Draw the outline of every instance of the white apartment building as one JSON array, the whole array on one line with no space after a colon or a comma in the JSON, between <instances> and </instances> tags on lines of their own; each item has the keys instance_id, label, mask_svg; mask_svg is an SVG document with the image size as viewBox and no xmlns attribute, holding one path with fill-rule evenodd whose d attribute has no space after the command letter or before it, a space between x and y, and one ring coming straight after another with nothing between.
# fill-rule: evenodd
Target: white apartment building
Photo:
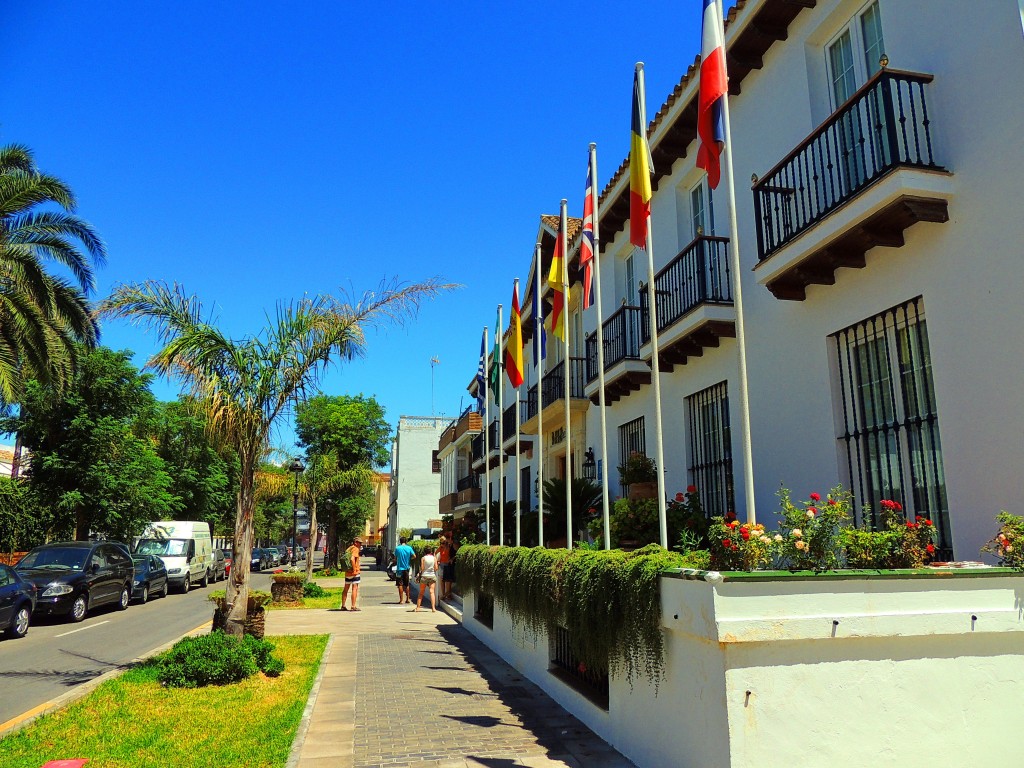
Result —
<instances>
[{"instance_id":1,"label":"white apartment building","mask_svg":"<svg viewBox=\"0 0 1024 768\"><path fill-rule=\"evenodd\" d=\"M1024 223L1015 187L1024 170L1024 100L1020 97L1024 55L1019 8L1007 0L912 2L905 0L742 0L728 14L726 33L738 230L730 233L726 177L714 192L696 163L697 62L662 104L649 128L654 168L652 214L667 491L671 494L695 483L710 511L747 513L740 442L738 355L730 250L739 244L750 401L754 497L759 521L774 526L780 485L802 498L840 484L853 491L858 506L889 497L936 522L943 556L976 560L1000 509L1021 509L1024 415L1016 383L1024 372L1024 304L1017 285L1024 273ZM605 156L599 166L622 162L600 197L599 221L609 456L600 452L595 308L580 311L578 281L569 296L572 474L579 476L588 447L619 494L616 467L632 449L654 456L654 407L646 294L647 254L629 245L628 161ZM564 475L566 458L562 346L549 337L542 413L546 477ZM525 351L531 380L521 389L520 423L525 434L537 432L532 344ZM553 249L557 218L543 216L540 228L545 273ZM532 335L532 262L523 301L525 333ZM579 220L570 225L570 266L577 266ZM492 421L516 403L508 385L501 409L492 404ZM505 497L514 501L523 478L505 481ZM535 477L533 451L522 456ZM508 478L513 457L501 450Z\"/></svg>"},{"instance_id":2,"label":"white apartment building","mask_svg":"<svg viewBox=\"0 0 1024 768\"><path fill-rule=\"evenodd\" d=\"M391 463L390 498L386 541L388 548L393 549L398 544L398 531L402 528L422 529L428 527L428 522L438 518L438 502L441 490L441 470L437 455L438 440L449 419L443 416L400 416L392 446Z\"/></svg>"}]
</instances>

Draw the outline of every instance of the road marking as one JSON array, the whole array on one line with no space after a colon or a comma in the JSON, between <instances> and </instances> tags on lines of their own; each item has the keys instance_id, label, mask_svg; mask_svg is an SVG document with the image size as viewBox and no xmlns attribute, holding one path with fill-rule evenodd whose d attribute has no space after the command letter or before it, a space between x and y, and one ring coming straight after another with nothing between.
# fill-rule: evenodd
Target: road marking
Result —
<instances>
[{"instance_id":1,"label":"road marking","mask_svg":"<svg viewBox=\"0 0 1024 768\"><path fill-rule=\"evenodd\" d=\"M104 624L109 623L109 619L95 624L83 627L64 633L56 635L53 637L58 638L62 637L89 629L100 626Z\"/></svg>"}]
</instances>

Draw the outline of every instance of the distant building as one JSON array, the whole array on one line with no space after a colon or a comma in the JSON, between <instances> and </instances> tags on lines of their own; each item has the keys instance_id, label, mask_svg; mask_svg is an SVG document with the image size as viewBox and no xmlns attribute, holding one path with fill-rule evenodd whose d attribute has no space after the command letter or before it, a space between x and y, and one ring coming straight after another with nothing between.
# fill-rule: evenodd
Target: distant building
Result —
<instances>
[{"instance_id":1,"label":"distant building","mask_svg":"<svg viewBox=\"0 0 1024 768\"><path fill-rule=\"evenodd\" d=\"M399 528L410 528L421 531L427 529L430 522L438 517L438 502L441 492L441 461L437 458L439 437L449 422L447 417L401 416L392 447L390 486L390 501L388 509L387 546L392 549L397 544Z\"/></svg>"},{"instance_id":2,"label":"distant building","mask_svg":"<svg viewBox=\"0 0 1024 768\"><path fill-rule=\"evenodd\" d=\"M14 446L0 445L0 476L9 477L13 477L14 454Z\"/></svg>"},{"instance_id":3,"label":"distant building","mask_svg":"<svg viewBox=\"0 0 1024 768\"><path fill-rule=\"evenodd\" d=\"M373 479L374 507L372 515L367 519L364 535L364 543L369 546L377 545L384 537L388 523L388 510L390 502L390 488L391 474L383 472L375 472Z\"/></svg>"}]
</instances>

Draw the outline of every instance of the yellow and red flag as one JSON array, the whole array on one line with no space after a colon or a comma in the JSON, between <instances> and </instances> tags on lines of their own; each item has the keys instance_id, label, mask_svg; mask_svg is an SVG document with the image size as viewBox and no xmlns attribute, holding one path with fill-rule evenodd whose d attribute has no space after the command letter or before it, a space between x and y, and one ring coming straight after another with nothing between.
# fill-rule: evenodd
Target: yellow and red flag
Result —
<instances>
[{"instance_id":1,"label":"yellow and red flag","mask_svg":"<svg viewBox=\"0 0 1024 768\"><path fill-rule=\"evenodd\" d=\"M565 243L567 236L567 218L565 214L565 205L563 201L556 241L548 276L548 284L552 291L552 308L549 316L551 332L563 342L566 338L565 299L565 269L564 256L566 248Z\"/></svg>"},{"instance_id":2,"label":"yellow and red flag","mask_svg":"<svg viewBox=\"0 0 1024 768\"><path fill-rule=\"evenodd\" d=\"M518 292L518 279L514 285L510 316L509 336L505 348L505 368L512 387L518 388L524 381L523 338L522 334L521 313Z\"/></svg>"},{"instance_id":3,"label":"yellow and red flag","mask_svg":"<svg viewBox=\"0 0 1024 768\"><path fill-rule=\"evenodd\" d=\"M630 157L630 242L638 248L646 248L648 220L650 215L650 202L652 195L651 177L652 163L646 132L646 120L643 63L637 63L634 76Z\"/></svg>"}]
</instances>

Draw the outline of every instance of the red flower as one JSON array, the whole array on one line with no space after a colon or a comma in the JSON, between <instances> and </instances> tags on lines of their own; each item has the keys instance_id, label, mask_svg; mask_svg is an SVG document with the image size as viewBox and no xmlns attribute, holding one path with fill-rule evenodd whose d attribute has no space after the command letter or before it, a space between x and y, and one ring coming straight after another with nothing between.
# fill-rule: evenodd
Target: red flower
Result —
<instances>
[{"instance_id":1,"label":"red flower","mask_svg":"<svg viewBox=\"0 0 1024 768\"><path fill-rule=\"evenodd\" d=\"M687 486L686 492L691 494L697 492L697 490L696 486L691 484Z\"/></svg>"},{"instance_id":2,"label":"red flower","mask_svg":"<svg viewBox=\"0 0 1024 768\"><path fill-rule=\"evenodd\" d=\"M749 540L750 536L749 530L748 532L745 528L741 530L741 535L744 540Z\"/></svg>"},{"instance_id":3,"label":"red flower","mask_svg":"<svg viewBox=\"0 0 1024 768\"><path fill-rule=\"evenodd\" d=\"M933 522L929 519L925 519L924 523L928 526L932 526L933 524Z\"/></svg>"},{"instance_id":4,"label":"red flower","mask_svg":"<svg viewBox=\"0 0 1024 768\"><path fill-rule=\"evenodd\" d=\"M723 539L722 541L722 545L727 548L731 547L731 540L729 539Z\"/></svg>"},{"instance_id":5,"label":"red flower","mask_svg":"<svg viewBox=\"0 0 1024 768\"><path fill-rule=\"evenodd\" d=\"M675 496L675 501L680 502L684 501L685 499L684 494L681 492L677 492Z\"/></svg>"},{"instance_id":6,"label":"red flower","mask_svg":"<svg viewBox=\"0 0 1024 768\"><path fill-rule=\"evenodd\" d=\"M898 511L902 511L903 509L902 505L899 503L895 501L891 503L895 506L893 508Z\"/></svg>"},{"instance_id":7,"label":"red flower","mask_svg":"<svg viewBox=\"0 0 1024 768\"><path fill-rule=\"evenodd\" d=\"M820 501L820 496L817 492L812 492L809 497L812 501L816 502Z\"/></svg>"},{"instance_id":8,"label":"red flower","mask_svg":"<svg viewBox=\"0 0 1024 768\"><path fill-rule=\"evenodd\" d=\"M811 513L812 515L817 514L818 511L816 507L812 506L807 508L807 511Z\"/></svg>"},{"instance_id":9,"label":"red flower","mask_svg":"<svg viewBox=\"0 0 1024 768\"><path fill-rule=\"evenodd\" d=\"M726 521L736 520L736 513L733 511L728 511L725 516Z\"/></svg>"},{"instance_id":10,"label":"red flower","mask_svg":"<svg viewBox=\"0 0 1024 768\"><path fill-rule=\"evenodd\" d=\"M733 519L729 524L730 527L734 529L736 528L738 524L738 520Z\"/></svg>"},{"instance_id":11,"label":"red flower","mask_svg":"<svg viewBox=\"0 0 1024 768\"><path fill-rule=\"evenodd\" d=\"M593 507L592 506L589 510L589 514L593 515L596 514L596 509Z\"/></svg>"},{"instance_id":12,"label":"red flower","mask_svg":"<svg viewBox=\"0 0 1024 768\"><path fill-rule=\"evenodd\" d=\"M935 548L933 544L929 543L926 547L926 550L928 554L932 554L935 552Z\"/></svg>"},{"instance_id":13,"label":"red flower","mask_svg":"<svg viewBox=\"0 0 1024 768\"><path fill-rule=\"evenodd\" d=\"M738 546L734 545L731 548L732 551L738 551Z\"/></svg>"},{"instance_id":14,"label":"red flower","mask_svg":"<svg viewBox=\"0 0 1024 768\"><path fill-rule=\"evenodd\" d=\"M578 665L578 672L581 674L585 674L587 670L585 663L581 662Z\"/></svg>"},{"instance_id":15,"label":"red flower","mask_svg":"<svg viewBox=\"0 0 1024 768\"><path fill-rule=\"evenodd\" d=\"M834 499L830 497L827 503L830 505L836 505L838 502Z\"/></svg>"},{"instance_id":16,"label":"red flower","mask_svg":"<svg viewBox=\"0 0 1024 768\"><path fill-rule=\"evenodd\" d=\"M918 525L917 523L907 521L906 526L909 529L915 529L919 526Z\"/></svg>"}]
</instances>

